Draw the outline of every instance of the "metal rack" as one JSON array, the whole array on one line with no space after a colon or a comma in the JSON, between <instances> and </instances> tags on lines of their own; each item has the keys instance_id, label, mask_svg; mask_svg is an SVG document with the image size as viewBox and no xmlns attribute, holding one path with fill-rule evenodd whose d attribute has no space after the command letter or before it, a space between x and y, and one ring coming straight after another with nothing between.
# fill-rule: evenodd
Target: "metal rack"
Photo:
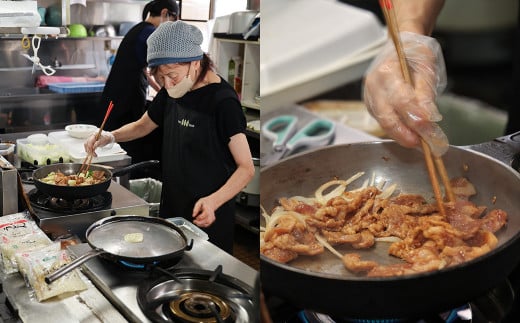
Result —
<instances>
[{"instance_id":1,"label":"metal rack","mask_svg":"<svg viewBox=\"0 0 520 323\"><path fill-rule=\"evenodd\" d=\"M23 35L36 34L41 35L54 36L58 37L59 36L67 36L68 32L66 27L0 27L0 35L8 37L20 37Z\"/></svg>"}]
</instances>

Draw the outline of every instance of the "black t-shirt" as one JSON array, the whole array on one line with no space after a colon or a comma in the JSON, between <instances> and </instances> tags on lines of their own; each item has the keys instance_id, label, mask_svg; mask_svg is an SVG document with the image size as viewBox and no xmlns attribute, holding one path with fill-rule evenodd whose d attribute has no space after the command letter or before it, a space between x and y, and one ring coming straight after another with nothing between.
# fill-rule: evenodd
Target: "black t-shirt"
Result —
<instances>
[{"instance_id":1,"label":"black t-shirt","mask_svg":"<svg viewBox=\"0 0 520 323\"><path fill-rule=\"evenodd\" d=\"M228 146L230 137L238 133L244 133L246 126L246 122L240 102L234 89L226 81L219 83L213 83L189 92L181 98L177 99L170 98L165 89L160 90L148 110L149 117L163 129L163 148L162 163L163 185L160 215L166 218L180 216L192 221L192 213L195 202L200 198L208 195L219 189L229 178L236 169L236 165ZM216 211L217 221L206 231L210 237L210 241L225 250L230 249L224 245L232 244L232 227L234 223L234 200L230 200Z\"/></svg>"}]
</instances>

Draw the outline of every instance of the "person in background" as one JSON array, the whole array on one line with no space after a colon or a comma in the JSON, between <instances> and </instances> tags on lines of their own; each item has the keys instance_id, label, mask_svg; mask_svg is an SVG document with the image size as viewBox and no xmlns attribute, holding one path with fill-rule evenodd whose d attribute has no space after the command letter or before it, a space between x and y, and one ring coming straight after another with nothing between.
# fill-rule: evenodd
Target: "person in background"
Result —
<instances>
[{"instance_id":1,"label":"person in background","mask_svg":"<svg viewBox=\"0 0 520 323\"><path fill-rule=\"evenodd\" d=\"M85 142L86 152L94 152L97 147L104 146L114 141L125 142L143 137L158 127L163 128L162 161L163 183L161 197L160 216L166 218L181 216L192 221L207 233L210 241L232 255L235 221L235 203L234 198L252 179L255 171L249 146L245 133L246 122L239 99L233 87L214 71L212 61L201 49L203 38L200 29L181 21L164 23L157 28L147 41L148 49L147 60L153 76L162 87L140 119L125 125L111 132L103 131L98 142L93 135Z\"/></svg>"},{"instance_id":2,"label":"person in background","mask_svg":"<svg viewBox=\"0 0 520 323\"><path fill-rule=\"evenodd\" d=\"M99 119L96 124L100 125L110 101L115 104L110 116L107 120L104 128L108 130L114 130L125 124L139 119L148 106L147 91L149 84L156 92L161 88L148 73L146 60L147 46L146 41L155 28L164 22L177 20L179 9L175 0L153 0L145 5L142 14L143 21L132 27L123 38L118 49L101 97L99 109L104 112L99 115ZM122 147L132 159L133 163L153 159L160 160L160 151L159 147L162 135L158 129L146 136L130 142L121 143ZM130 176L134 178L152 177L161 180L160 169L146 169L142 171L133 171Z\"/></svg>"},{"instance_id":3,"label":"person in background","mask_svg":"<svg viewBox=\"0 0 520 323\"><path fill-rule=\"evenodd\" d=\"M393 0L401 38L414 86L405 83L402 74L394 45L390 41L373 62L367 71L364 80L364 100L370 113L374 116L389 136L405 147L420 147L420 136L426 141L437 155L442 155L448 147L448 140L436 123L442 118L435 103L437 95L442 91L446 84L446 71L441 49L437 41L430 36L433 30L437 18L444 4L444 0ZM520 269L518 265L508 277L516 296L510 312L501 322L520 322L520 297ZM506 132L520 131L520 120L516 115L519 111L513 106L509 112L509 120Z\"/></svg>"}]
</instances>

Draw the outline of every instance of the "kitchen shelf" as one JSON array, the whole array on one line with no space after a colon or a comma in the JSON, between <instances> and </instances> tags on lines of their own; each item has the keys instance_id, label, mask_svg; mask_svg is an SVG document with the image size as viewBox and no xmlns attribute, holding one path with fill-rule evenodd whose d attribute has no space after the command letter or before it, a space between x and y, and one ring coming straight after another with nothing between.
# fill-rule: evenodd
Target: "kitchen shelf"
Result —
<instances>
[{"instance_id":1,"label":"kitchen shelf","mask_svg":"<svg viewBox=\"0 0 520 323\"><path fill-rule=\"evenodd\" d=\"M241 89L239 93L242 106L253 109L260 110L260 105L255 98L259 95L260 87L260 79L259 75L260 63L260 40L252 40L254 41L218 37L214 37L215 45L215 63L219 74L227 79L228 73L229 61L237 56L241 58L242 70L240 75L242 82Z\"/></svg>"},{"instance_id":2,"label":"kitchen shelf","mask_svg":"<svg viewBox=\"0 0 520 323\"><path fill-rule=\"evenodd\" d=\"M93 69L97 67L93 64L74 64L72 65L64 65L57 67L51 66L53 69L58 70L64 70L85 69ZM32 64L31 66L15 67L0 68L0 72L17 71L24 71L31 70L33 69ZM36 66L36 70L40 70L40 68Z\"/></svg>"},{"instance_id":3,"label":"kitchen shelf","mask_svg":"<svg viewBox=\"0 0 520 323\"><path fill-rule=\"evenodd\" d=\"M11 35L15 37L13 38L18 38L16 37L22 38L23 34L22 29L28 28L30 27L0 27L0 34L7 35ZM66 37L67 33L67 31L66 27L56 27L60 29L59 30L58 37Z\"/></svg>"}]
</instances>

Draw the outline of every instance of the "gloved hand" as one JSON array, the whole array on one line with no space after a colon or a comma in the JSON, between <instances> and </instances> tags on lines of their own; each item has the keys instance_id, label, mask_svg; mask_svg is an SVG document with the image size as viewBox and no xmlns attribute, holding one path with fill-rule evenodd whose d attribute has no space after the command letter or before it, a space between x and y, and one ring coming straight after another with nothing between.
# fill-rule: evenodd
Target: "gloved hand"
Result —
<instances>
[{"instance_id":1,"label":"gloved hand","mask_svg":"<svg viewBox=\"0 0 520 323\"><path fill-rule=\"evenodd\" d=\"M107 146L106 148L110 149L113 145L115 143L115 139L114 135L110 132L102 130L99 138L96 142L96 138L97 132L93 134L86 140L84 144L84 148L87 153L93 153L93 157L97 157L97 155L95 151L98 147L102 147Z\"/></svg>"},{"instance_id":2,"label":"gloved hand","mask_svg":"<svg viewBox=\"0 0 520 323\"><path fill-rule=\"evenodd\" d=\"M415 147L420 146L420 136L428 143L434 155L440 156L446 152L449 147L448 139L436 122L442 119L435 102L437 95L443 91L446 85L446 70L440 45L434 38L409 32L401 32L400 36L408 66L411 75L413 86L405 82L395 47L390 39L379 55L374 59L365 76L364 83L364 100L369 112L379 123L389 136L405 147Z\"/></svg>"}]
</instances>

